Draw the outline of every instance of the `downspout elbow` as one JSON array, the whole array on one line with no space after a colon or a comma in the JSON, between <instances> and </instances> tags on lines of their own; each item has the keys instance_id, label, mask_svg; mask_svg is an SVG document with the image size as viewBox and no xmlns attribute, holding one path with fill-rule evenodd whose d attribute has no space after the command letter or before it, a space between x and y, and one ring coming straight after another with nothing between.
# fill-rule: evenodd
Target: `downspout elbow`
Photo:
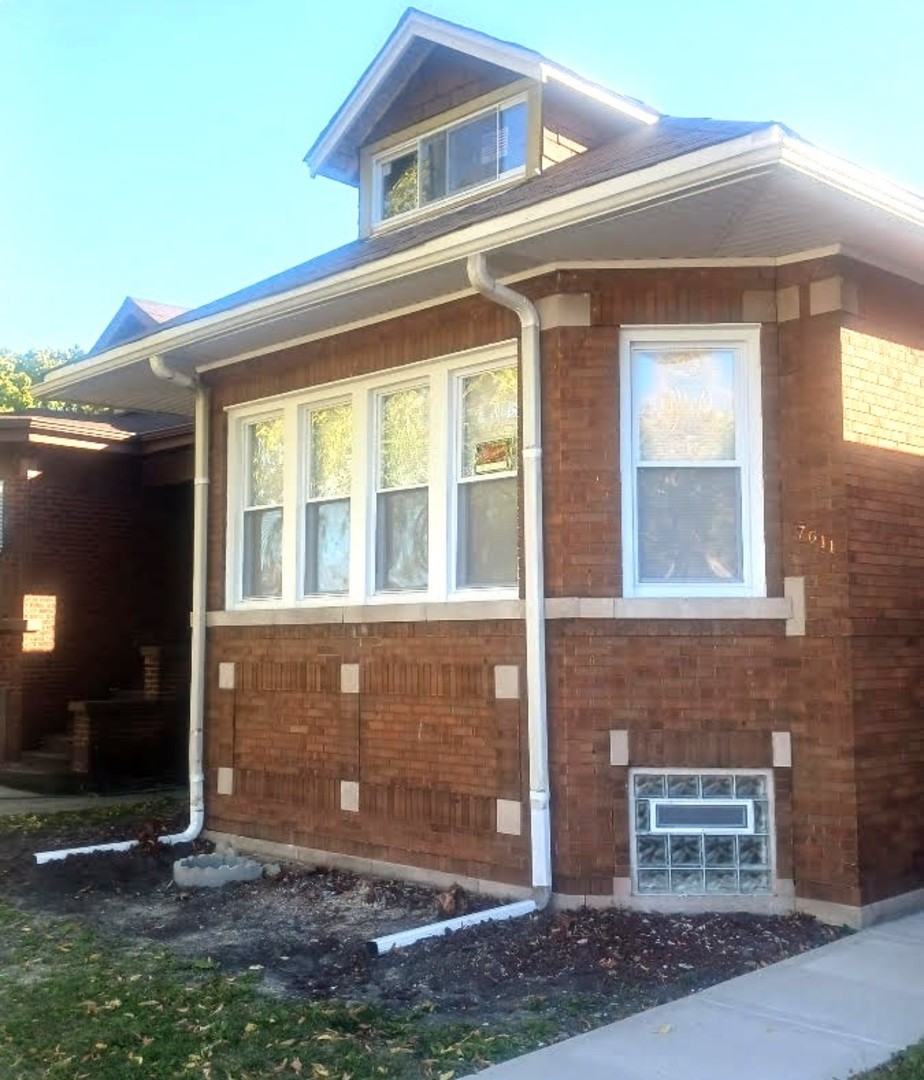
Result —
<instances>
[{"instance_id":1,"label":"downspout elbow","mask_svg":"<svg viewBox=\"0 0 924 1080\"><path fill-rule=\"evenodd\" d=\"M196 377L179 372L169 366L160 355L151 355L149 359L149 365L152 372L157 378L173 382L177 385L193 391L197 390L199 386L199 381Z\"/></svg>"},{"instance_id":2,"label":"downspout elbow","mask_svg":"<svg viewBox=\"0 0 924 1080\"><path fill-rule=\"evenodd\" d=\"M534 304L527 297L500 283L489 272L485 253L478 252L467 256L467 272L470 283L479 293L512 310L519 316L522 330L538 332L540 328L539 314Z\"/></svg>"}]
</instances>

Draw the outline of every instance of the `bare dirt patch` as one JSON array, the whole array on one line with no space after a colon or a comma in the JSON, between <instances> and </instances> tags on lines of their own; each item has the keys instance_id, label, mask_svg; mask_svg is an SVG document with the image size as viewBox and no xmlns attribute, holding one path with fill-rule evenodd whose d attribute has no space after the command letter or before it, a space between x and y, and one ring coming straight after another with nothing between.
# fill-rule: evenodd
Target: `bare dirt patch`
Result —
<instances>
[{"instance_id":1,"label":"bare dirt patch","mask_svg":"<svg viewBox=\"0 0 924 1080\"><path fill-rule=\"evenodd\" d=\"M704 987L835 939L842 932L805 917L762 917L747 915L654 916L618 910L541 913L504 923L487 924L380 956L370 954L367 939L436 920L441 914L436 890L400 882L369 879L327 868L284 867L276 878L213 889L178 889L172 881L172 862L192 850L148 845L127 853L76 857L38 867L31 853L45 847L135 835L119 822L88 835L79 828L54 828L28 836L0 835L0 890L27 910L72 917L118 937L158 943L231 972L257 971L267 992L306 999L363 1002L391 1008L424 1007L436 1017L478 1023L541 1017L552 1019L557 1035L569 1034ZM472 909L494 903L483 898L469 898Z\"/></svg>"}]
</instances>

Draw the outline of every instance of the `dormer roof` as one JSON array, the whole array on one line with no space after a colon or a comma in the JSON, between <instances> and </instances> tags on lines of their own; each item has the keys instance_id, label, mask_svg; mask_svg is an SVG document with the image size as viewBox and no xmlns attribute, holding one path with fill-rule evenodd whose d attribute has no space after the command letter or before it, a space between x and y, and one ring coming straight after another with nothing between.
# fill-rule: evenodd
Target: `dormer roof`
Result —
<instances>
[{"instance_id":1,"label":"dormer roof","mask_svg":"<svg viewBox=\"0 0 924 1080\"><path fill-rule=\"evenodd\" d=\"M661 114L639 100L604 88L553 62L534 51L410 8L304 158L313 175L321 175L356 186L359 182L359 151L370 139L399 97L428 66L444 70L463 59L476 68L484 84L496 89L526 77L549 88L550 92L576 101L592 113L606 139L656 122Z\"/></svg>"},{"instance_id":2,"label":"dormer roof","mask_svg":"<svg viewBox=\"0 0 924 1080\"><path fill-rule=\"evenodd\" d=\"M188 309L174 305L131 297L126 297L122 304L91 349L89 355L100 353L122 343L144 336L159 326L185 313Z\"/></svg>"}]
</instances>

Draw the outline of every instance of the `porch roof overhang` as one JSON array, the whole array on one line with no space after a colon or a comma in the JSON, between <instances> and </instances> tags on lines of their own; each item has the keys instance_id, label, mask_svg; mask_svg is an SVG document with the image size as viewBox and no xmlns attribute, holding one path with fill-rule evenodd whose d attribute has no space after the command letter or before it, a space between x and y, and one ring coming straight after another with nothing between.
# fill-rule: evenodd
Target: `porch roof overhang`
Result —
<instances>
[{"instance_id":1,"label":"porch roof overhang","mask_svg":"<svg viewBox=\"0 0 924 1080\"><path fill-rule=\"evenodd\" d=\"M190 414L192 394L151 374L149 357L160 354L174 369L191 374L471 294L464 267L468 254L486 252L495 276L511 282L565 264L737 261L770 264L802 258L808 251L840 252L924 284L924 197L808 145L774 125L759 131L499 214L298 286L249 298L246 291L240 303L204 313L53 372L41 386L41 396L116 407Z\"/></svg>"}]
</instances>

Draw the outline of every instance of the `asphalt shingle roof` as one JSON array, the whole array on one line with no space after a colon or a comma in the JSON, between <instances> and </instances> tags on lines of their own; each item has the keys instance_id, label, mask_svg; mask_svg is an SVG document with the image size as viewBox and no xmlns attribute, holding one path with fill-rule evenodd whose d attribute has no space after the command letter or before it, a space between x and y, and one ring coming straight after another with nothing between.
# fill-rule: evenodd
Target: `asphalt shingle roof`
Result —
<instances>
[{"instance_id":1,"label":"asphalt shingle roof","mask_svg":"<svg viewBox=\"0 0 924 1080\"><path fill-rule=\"evenodd\" d=\"M284 293L395 254L469 226L574 191L774 126L772 122L745 122L663 117L656 123L582 153L504 191L453 210L386 232L361 238L214 301L182 313L156 326L156 331L193 322L260 300ZM141 340L153 330L128 340Z\"/></svg>"}]
</instances>

